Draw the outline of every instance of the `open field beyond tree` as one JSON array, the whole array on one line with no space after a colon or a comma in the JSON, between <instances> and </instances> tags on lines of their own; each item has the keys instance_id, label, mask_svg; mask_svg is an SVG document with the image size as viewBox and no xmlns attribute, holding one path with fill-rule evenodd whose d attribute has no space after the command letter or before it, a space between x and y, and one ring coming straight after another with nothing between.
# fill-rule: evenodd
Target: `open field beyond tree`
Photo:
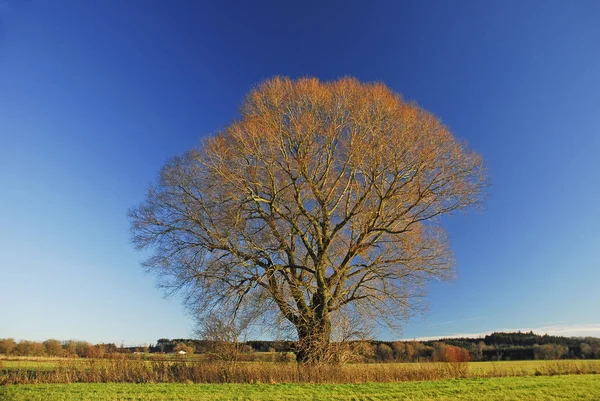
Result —
<instances>
[{"instance_id":1,"label":"open field beyond tree","mask_svg":"<svg viewBox=\"0 0 600 401\"><path fill-rule=\"evenodd\" d=\"M132 384L128 383L92 384L69 384L17 385L0 387L0 398L13 401L26 400L42 400L46 401L63 400L85 401L100 400L236 400L313 400L317 399L338 400L524 400L600 400L600 377L595 375L536 377L514 377L475 379L461 379L421 382L395 383L339 384L262 384L258 385L238 384Z\"/></svg>"}]
</instances>

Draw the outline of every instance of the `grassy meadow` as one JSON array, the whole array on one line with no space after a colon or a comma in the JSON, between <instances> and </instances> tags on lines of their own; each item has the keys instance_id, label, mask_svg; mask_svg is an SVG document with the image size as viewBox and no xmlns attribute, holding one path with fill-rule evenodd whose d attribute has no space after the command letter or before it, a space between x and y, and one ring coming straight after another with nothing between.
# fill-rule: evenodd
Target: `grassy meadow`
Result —
<instances>
[{"instance_id":1,"label":"grassy meadow","mask_svg":"<svg viewBox=\"0 0 600 401\"><path fill-rule=\"evenodd\" d=\"M110 359L68 358L0 358L0 399L7 400L214 400L482 400L600 400L600 360L518 361L452 363L363 363L303 368L293 363L241 362L233 365L203 361L192 358L166 359L161 360L117 358Z\"/></svg>"},{"instance_id":2,"label":"grassy meadow","mask_svg":"<svg viewBox=\"0 0 600 401\"><path fill-rule=\"evenodd\" d=\"M0 387L0 399L15 401L35 400L44 401L72 400L76 401L109 400L138 400L142 401L159 400L354 400L513 400L600 400L600 375L571 375L566 376L485 378L481 379L458 379L396 383L336 384L179 384L142 384L120 383L99 384L95 383L18 385Z\"/></svg>"}]
</instances>

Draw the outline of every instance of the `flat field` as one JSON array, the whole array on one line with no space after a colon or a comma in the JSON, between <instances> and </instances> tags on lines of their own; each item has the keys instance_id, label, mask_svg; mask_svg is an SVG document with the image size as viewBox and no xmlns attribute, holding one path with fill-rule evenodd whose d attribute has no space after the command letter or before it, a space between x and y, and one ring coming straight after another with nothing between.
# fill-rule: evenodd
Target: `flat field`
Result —
<instances>
[{"instance_id":1,"label":"flat field","mask_svg":"<svg viewBox=\"0 0 600 401\"><path fill-rule=\"evenodd\" d=\"M8 401L40 400L51 401L65 400L84 401L117 400L143 401L158 400L411 400L519 400L600 400L600 375L567 375L566 376L514 377L476 379L460 379L395 383L330 384L175 384L87 383L65 384L8 385L0 387L0 399Z\"/></svg>"}]
</instances>

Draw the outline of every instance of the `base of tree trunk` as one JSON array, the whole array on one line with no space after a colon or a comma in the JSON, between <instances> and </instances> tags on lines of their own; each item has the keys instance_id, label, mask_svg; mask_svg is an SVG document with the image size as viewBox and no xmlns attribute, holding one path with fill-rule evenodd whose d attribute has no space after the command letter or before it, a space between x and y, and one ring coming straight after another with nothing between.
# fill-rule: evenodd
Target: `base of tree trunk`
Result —
<instances>
[{"instance_id":1,"label":"base of tree trunk","mask_svg":"<svg viewBox=\"0 0 600 401\"><path fill-rule=\"evenodd\" d=\"M315 330L309 333L303 330L303 331L299 336L299 340L296 347L296 358L297 362L305 364L313 364L327 362L330 358L330 335L328 330Z\"/></svg>"}]
</instances>

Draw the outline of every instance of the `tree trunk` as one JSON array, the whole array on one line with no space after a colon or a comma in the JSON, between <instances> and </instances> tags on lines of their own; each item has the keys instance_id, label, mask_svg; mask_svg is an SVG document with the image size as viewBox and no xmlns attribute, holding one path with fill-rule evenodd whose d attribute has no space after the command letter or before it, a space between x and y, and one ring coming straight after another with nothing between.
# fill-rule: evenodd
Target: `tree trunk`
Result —
<instances>
[{"instance_id":1,"label":"tree trunk","mask_svg":"<svg viewBox=\"0 0 600 401\"><path fill-rule=\"evenodd\" d=\"M309 323L297 326L298 338L298 343L296 349L296 358L299 363L315 363L326 362L328 358L330 349L331 323L329 316L325 315L318 319L311 320Z\"/></svg>"}]
</instances>

